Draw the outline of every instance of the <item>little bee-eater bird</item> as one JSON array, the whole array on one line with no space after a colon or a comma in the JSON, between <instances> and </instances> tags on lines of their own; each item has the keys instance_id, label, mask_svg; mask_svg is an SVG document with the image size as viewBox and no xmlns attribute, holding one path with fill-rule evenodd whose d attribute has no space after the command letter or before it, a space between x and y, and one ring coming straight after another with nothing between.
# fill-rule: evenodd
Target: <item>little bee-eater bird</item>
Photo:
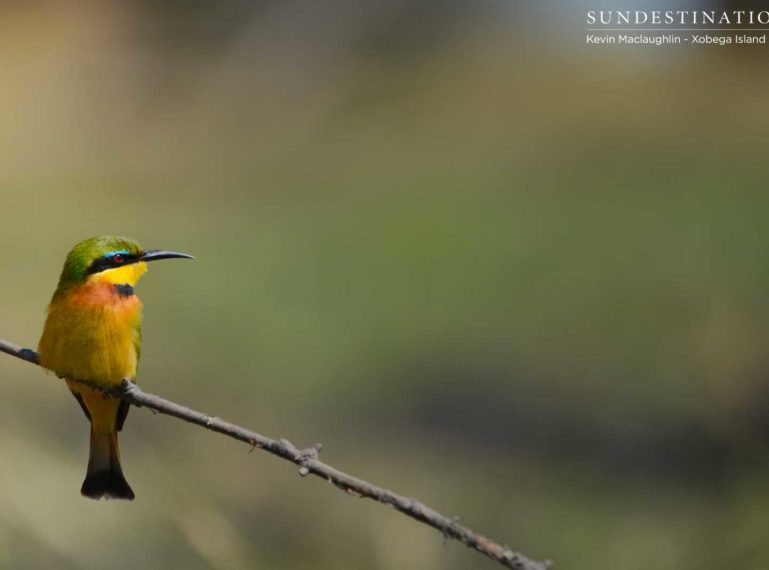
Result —
<instances>
[{"instance_id":1,"label":"little bee-eater bird","mask_svg":"<svg viewBox=\"0 0 769 570\"><path fill-rule=\"evenodd\" d=\"M89 461L86 476L81 488L81 494L92 499L109 498L133 500L135 495L122 474L117 433L123 427L130 405L122 400L106 396L101 389L119 386L125 378L135 382L141 344L142 303L134 293L134 286L147 270L147 262L171 258L193 258L187 254L161 250L144 250L134 241L122 237L102 236L85 240L75 245L67 256L58 284L48 307L46 323L39 343L40 364L63 378L91 424Z\"/></svg>"}]
</instances>

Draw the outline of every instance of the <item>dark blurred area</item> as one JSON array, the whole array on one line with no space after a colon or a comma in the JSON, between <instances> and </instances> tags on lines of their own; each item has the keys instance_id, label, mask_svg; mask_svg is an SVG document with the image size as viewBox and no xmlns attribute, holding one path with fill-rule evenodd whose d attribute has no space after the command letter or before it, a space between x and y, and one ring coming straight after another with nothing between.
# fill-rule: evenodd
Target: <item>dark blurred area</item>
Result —
<instances>
[{"instance_id":1,"label":"dark blurred area","mask_svg":"<svg viewBox=\"0 0 769 570\"><path fill-rule=\"evenodd\" d=\"M324 442L324 459L342 469L414 497L535 558L552 558L556 569L764 568L769 551L768 439L769 237L765 135L769 120L763 47L688 46L616 48L583 45L587 4L448 1L331 2L10 3L0 20L0 165L1 337L35 347L65 253L78 240L98 234L127 234L146 246L190 251L196 262L152 268L137 289L146 306L140 382L148 390L301 446ZM0 357L0 566L12 568L292 568L463 569L493 567L493 563L386 508L342 496L321 482L301 479L289 465L167 418L134 410L121 437L126 474L138 496L134 504L90 503L77 493L86 465L87 423L59 380L19 361ZM613 9L637 9L621 1Z\"/></svg>"}]
</instances>

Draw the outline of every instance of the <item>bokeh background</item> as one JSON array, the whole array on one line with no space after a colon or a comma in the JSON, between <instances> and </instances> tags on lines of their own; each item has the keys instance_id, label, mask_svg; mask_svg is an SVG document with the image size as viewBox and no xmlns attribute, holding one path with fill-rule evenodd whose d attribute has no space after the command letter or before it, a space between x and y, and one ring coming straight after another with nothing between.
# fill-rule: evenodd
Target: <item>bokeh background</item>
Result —
<instances>
[{"instance_id":1,"label":"bokeh background","mask_svg":"<svg viewBox=\"0 0 769 570\"><path fill-rule=\"evenodd\" d=\"M763 569L769 556L769 351L769 264L766 53L763 48L605 48L584 46L584 3L477 0L195 2L11 2L0 9L0 337L35 348L64 256L73 243L96 234L124 234L150 246L191 252L197 261L155 264L138 288L146 307L140 382L149 390L301 446L322 442L327 462L421 500L536 558L552 558L558 569ZM0 568L377 569L491 569L495 564L381 505L350 498L268 455L145 410L132 410L121 440L125 471L138 497L134 504L87 502L78 492L86 464L88 427L77 405L57 378L8 356L0 360Z\"/></svg>"}]
</instances>

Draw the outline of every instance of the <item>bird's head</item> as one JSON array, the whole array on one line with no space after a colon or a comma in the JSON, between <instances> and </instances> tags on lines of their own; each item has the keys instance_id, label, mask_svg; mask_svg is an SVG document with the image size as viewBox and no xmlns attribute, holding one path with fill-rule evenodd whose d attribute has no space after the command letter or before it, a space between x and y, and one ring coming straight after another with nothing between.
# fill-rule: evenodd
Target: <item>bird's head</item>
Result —
<instances>
[{"instance_id":1,"label":"bird's head","mask_svg":"<svg viewBox=\"0 0 769 570\"><path fill-rule=\"evenodd\" d=\"M158 250L145 250L136 242L127 238L111 236L101 236L84 240L75 245L67 256L61 275L57 292L65 290L72 286L89 282L101 282L134 285L147 270L147 262L161 259L178 258L194 259L189 255L172 251Z\"/></svg>"}]
</instances>

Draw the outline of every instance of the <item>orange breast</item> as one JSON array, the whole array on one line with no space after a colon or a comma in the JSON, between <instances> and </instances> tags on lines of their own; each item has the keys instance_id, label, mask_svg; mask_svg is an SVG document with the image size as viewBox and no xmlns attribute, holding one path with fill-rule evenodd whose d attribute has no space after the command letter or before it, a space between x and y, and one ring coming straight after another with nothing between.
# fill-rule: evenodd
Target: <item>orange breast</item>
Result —
<instances>
[{"instance_id":1,"label":"orange breast","mask_svg":"<svg viewBox=\"0 0 769 570\"><path fill-rule=\"evenodd\" d=\"M57 373L61 377L89 381L99 385L110 386L118 384L125 378L135 378L140 339L141 303L138 297L121 295L111 283L87 283L53 301L49 306L47 319L39 345L41 364Z\"/></svg>"}]
</instances>

